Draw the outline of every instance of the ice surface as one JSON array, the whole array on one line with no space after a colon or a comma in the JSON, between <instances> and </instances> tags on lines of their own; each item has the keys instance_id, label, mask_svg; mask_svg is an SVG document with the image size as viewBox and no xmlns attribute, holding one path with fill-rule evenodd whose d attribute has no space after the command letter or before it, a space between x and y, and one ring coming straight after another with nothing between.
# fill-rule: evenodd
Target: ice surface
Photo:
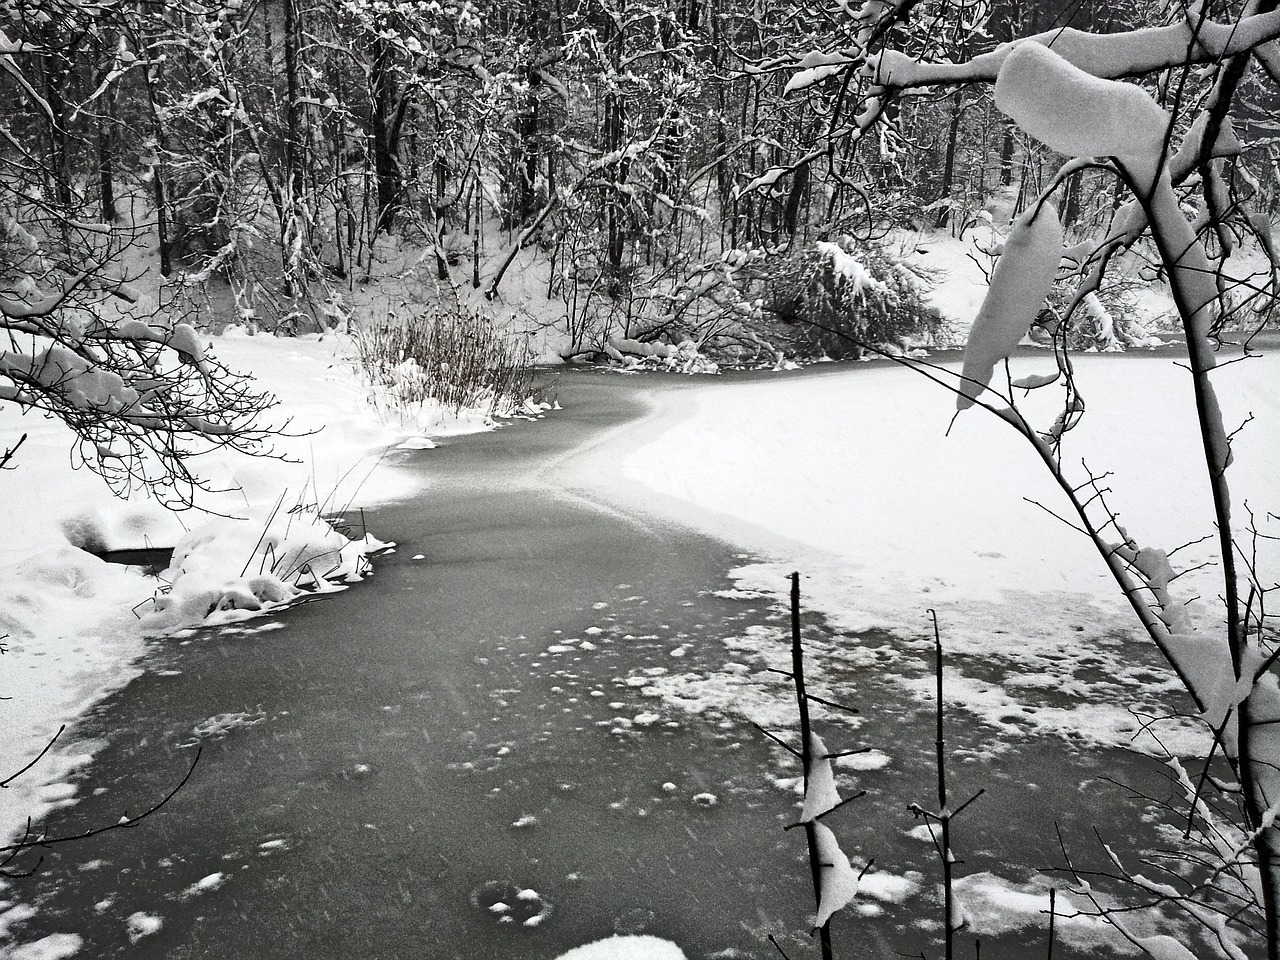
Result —
<instances>
[{"instance_id":1,"label":"ice surface","mask_svg":"<svg viewBox=\"0 0 1280 960\"><path fill-rule=\"evenodd\" d=\"M281 401L278 421L291 420L290 431L273 438L274 449L288 459L257 461L227 452L213 453L192 464L212 486L232 491L200 499L202 505L220 515L247 516L248 535L212 536L184 555L188 562L172 599L163 601L164 615L140 624L130 609L156 594L158 581L139 570L106 563L69 544L67 535L111 549L175 546L184 533L184 525L144 496L119 502L99 479L85 470L73 470L68 453L73 439L68 429L56 421L28 417L22 427L29 436L8 478L24 492L0 503L0 635L8 634L2 695L15 697L6 713L6 736L0 744L0 770L16 771L39 752L59 726L138 674L145 634L179 630L223 605L222 619L249 616L286 598L286 577L267 577L255 561L254 544L283 491L288 492L281 514L307 492L317 501L370 505L406 495L423 486L424 478L379 462L383 451L413 437L456 435L491 428L492 420L483 414L465 414L456 420L433 406L391 423L365 401L365 390L343 357L341 339L248 337L235 328L212 340L217 357L231 368L254 373ZM68 762L55 751L0 794L0 831L20 830L29 816L41 818L39 787L62 778ZM299 515L290 515L295 526L275 546L301 545L300 559L311 548L339 547L332 560L341 576L358 576L359 555L379 548L374 538L339 545L325 525L304 530ZM208 337L180 324L172 332L127 321L116 332L159 342L168 335L196 361L204 355ZM127 400L123 386L109 377L94 375L76 384L78 398ZM200 515L189 512L183 522L200 526ZM153 606L144 602L138 612L146 616ZM59 353L54 359L78 362Z\"/></svg>"},{"instance_id":2,"label":"ice surface","mask_svg":"<svg viewBox=\"0 0 1280 960\"><path fill-rule=\"evenodd\" d=\"M866 365L834 376L719 384L715 389L656 395L649 420L565 464L577 483L627 507L662 514L766 559L734 570L737 589L784 601L790 571L803 570L806 608L820 610L841 630L881 630L903 637L928 628L923 609L937 608L956 672L947 682L957 707L1012 736L1042 735L1154 750L1125 707L1164 714L1172 677L1152 676L1131 654L1136 640L1134 616L1086 540L1023 498L1061 510L1065 504L1034 452L1003 423L987 416L962 417L946 437L952 397L905 369ZM1074 358L1075 375L1088 392L1090 413L1069 436L1067 458L1114 472L1109 500L1130 529L1170 550L1214 530L1203 472L1185 468L1201 456L1193 397L1177 359L1091 355ZM725 637L722 667L687 667L658 678L637 677L645 691L673 710L747 717L771 729L795 729L795 707L765 694L766 664L785 669L785 638L753 630ZM1229 424L1253 412L1260 424L1280 418L1280 356L1270 353L1216 373L1219 399ZM1235 438L1234 488L1238 492L1280 490L1280 466L1271 432L1249 428ZM1178 579L1179 594L1205 598L1187 607L1190 618L1210 629L1220 620L1212 566ZM1182 570L1213 560L1213 538L1176 554ZM1061 397L1050 387L1026 398L1031 416L1053 411ZM1159 729L1182 748L1205 743L1189 724ZM1261 568L1276 570L1280 543L1259 540ZM994 663L1011 679L998 685L975 678ZM1044 366L1043 358L1011 360L1014 376ZM726 423L751 424L751 432L725 429ZM1158 427L1146 412L1160 410Z\"/></svg>"}]
</instances>

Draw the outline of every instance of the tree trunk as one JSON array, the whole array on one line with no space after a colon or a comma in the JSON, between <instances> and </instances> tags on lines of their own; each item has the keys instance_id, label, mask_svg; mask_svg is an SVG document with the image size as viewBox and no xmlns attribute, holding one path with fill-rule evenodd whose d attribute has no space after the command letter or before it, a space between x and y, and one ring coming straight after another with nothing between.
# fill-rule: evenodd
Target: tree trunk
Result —
<instances>
[{"instance_id":1,"label":"tree trunk","mask_svg":"<svg viewBox=\"0 0 1280 960\"><path fill-rule=\"evenodd\" d=\"M145 87L151 120L154 148L150 174L156 219L157 239L161 275L166 278L172 275L172 247L169 225L168 199L165 183L164 158L167 153L167 133L162 111L156 99L157 94L164 86L164 77L160 62L151 58L147 49L146 82Z\"/></svg>"},{"instance_id":2,"label":"tree trunk","mask_svg":"<svg viewBox=\"0 0 1280 960\"><path fill-rule=\"evenodd\" d=\"M103 91L100 111L96 119L97 153L97 167L100 213L103 221L109 224L115 221L117 214L114 185L115 173L115 154L114 125L116 121L115 98L115 88L113 84ZM115 31L106 29L102 42L102 65L94 82L100 86L116 63L114 52L117 40Z\"/></svg>"},{"instance_id":3,"label":"tree trunk","mask_svg":"<svg viewBox=\"0 0 1280 960\"><path fill-rule=\"evenodd\" d=\"M390 231L394 225L398 212L402 194L402 174L398 156L400 132L397 116L399 109L400 93L392 69L390 50L381 38L374 38L373 43L373 55L371 67L374 169L378 206L375 234Z\"/></svg>"},{"instance_id":4,"label":"tree trunk","mask_svg":"<svg viewBox=\"0 0 1280 960\"><path fill-rule=\"evenodd\" d=\"M616 299L622 294L622 277L626 238L624 199L621 188L627 181L630 163L623 154L626 120L626 104L614 85L608 85L604 97L604 116L602 149L605 154L616 154L617 158L611 166L609 176L613 186L605 188L606 252L605 272L608 279L607 289L611 298ZM617 75L621 68L625 37L612 16L606 20L605 45L612 74ZM618 11L618 21L625 20L625 1Z\"/></svg>"},{"instance_id":5,"label":"tree trunk","mask_svg":"<svg viewBox=\"0 0 1280 960\"><path fill-rule=\"evenodd\" d=\"M1006 187L1011 185L1013 173L1013 158L1015 142L1014 137L1014 124L1005 122L1001 146L999 184Z\"/></svg>"},{"instance_id":6,"label":"tree trunk","mask_svg":"<svg viewBox=\"0 0 1280 960\"><path fill-rule=\"evenodd\" d=\"M283 42L286 88L285 135L283 154L285 173L284 181L287 185L292 208L302 193L302 187L300 99L298 83L300 67L299 58L299 25L295 0L283 0Z\"/></svg>"},{"instance_id":7,"label":"tree trunk","mask_svg":"<svg viewBox=\"0 0 1280 960\"><path fill-rule=\"evenodd\" d=\"M1064 227L1070 227L1078 221L1081 211L1081 198L1083 174L1083 170L1077 170L1068 178L1065 188L1065 199L1063 210L1062 222Z\"/></svg>"},{"instance_id":8,"label":"tree trunk","mask_svg":"<svg viewBox=\"0 0 1280 960\"><path fill-rule=\"evenodd\" d=\"M953 96L953 102L948 129L948 135L939 198L944 204L939 208L936 223L937 228L946 227L950 221L951 210L949 204L954 178L955 156L959 129L963 111L962 93L958 89Z\"/></svg>"}]
</instances>

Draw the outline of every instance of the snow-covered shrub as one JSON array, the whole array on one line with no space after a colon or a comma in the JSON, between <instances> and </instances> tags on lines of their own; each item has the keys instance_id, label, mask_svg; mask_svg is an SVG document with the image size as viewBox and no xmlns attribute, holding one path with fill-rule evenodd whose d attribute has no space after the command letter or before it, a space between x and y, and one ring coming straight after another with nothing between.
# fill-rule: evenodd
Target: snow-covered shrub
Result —
<instances>
[{"instance_id":1,"label":"snow-covered shrub","mask_svg":"<svg viewBox=\"0 0 1280 960\"><path fill-rule=\"evenodd\" d=\"M529 396L532 386L531 355L527 342L500 331L490 317L461 302L456 296L448 300L428 300L401 317L390 311L386 319L359 327L354 336L358 364L376 405L407 413L431 400L456 413L464 409L482 409L497 415L507 415Z\"/></svg>"},{"instance_id":2,"label":"snow-covered shrub","mask_svg":"<svg viewBox=\"0 0 1280 960\"><path fill-rule=\"evenodd\" d=\"M781 260L767 278L766 309L779 322L769 330L778 345L801 357L825 355L836 359L860 357L867 347L899 347L911 340L927 339L941 330L942 318L926 298L930 278L922 269L896 261L880 246L843 236L832 242L821 242L797 255Z\"/></svg>"},{"instance_id":3,"label":"snow-covered shrub","mask_svg":"<svg viewBox=\"0 0 1280 960\"><path fill-rule=\"evenodd\" d=\"M1139 315L1136 296L1145 285L1142 280L1121 280L1105 284L1101 289L1086 296L1066 324L1059 329L1058 320L1067 311L1072 295L1068 284L1057 284L1047 298L1047 310L1041 314L1040 326L1031 330L1031 337L1048 345L1054 333L1060 333L1067 347L1073 350L1089 352L1118 352L1135 348L1150 348L1163 345L1164 339L1158 334L1170 331L1165 325Z\"/></svg>"},{"instance_id":4,"label":"snow-covered shrub","mask_svg":"<svg viewBox=\"0 0 1280 960\"><path fill-rule=\"evenodd\" d=\"M277 509L252 521L221 518L189 531L176 545L170 567L160 576L169 583L144 614L150 625L165 629L201 623L212 617L219 620L238 619L292 602L304 592L340 589L342 584L360 581L371 569L367 558L392 546L367 534L356 540L337 530L315 504L303 504L288 510Z\"/></svg>"}]
</instances>

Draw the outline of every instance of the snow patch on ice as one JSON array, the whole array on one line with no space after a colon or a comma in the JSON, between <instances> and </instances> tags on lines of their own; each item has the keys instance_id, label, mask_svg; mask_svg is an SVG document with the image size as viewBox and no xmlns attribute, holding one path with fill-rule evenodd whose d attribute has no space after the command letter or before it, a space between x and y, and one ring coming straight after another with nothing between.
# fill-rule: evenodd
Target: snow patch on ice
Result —
<instances>
[{"instance_id":1,"label":"snow patch on ice","mask_svg":"<svg viewBox=\"0 0 1280 960\"><path fill-rule=\"evenodd\" d=\"M227 880L226 874L222 872L215 872L204 877L191 885L184 890L182 896L186 898L195 897L215 890L222 886Z\"/></svg>"},{"instance_id":2,"label":"snow patch on ice","mask_svg":"<svg viewBox=\"0 0 1280 960\"><path fill-rule=\"evenodd\" d=\"M130 915L126 920L126 932L131 943L135 943L147 936L157 933L163 927L163 920L157 915L142 911L138 911Z\"/></svg>"},{"instance_id":3,"label":"snow patch on ice","mask_svg":"<svg viewBox=\"0 0 1280 960\"><path fill-rule=\"evenodd\" d=\"M5 955L8 960L64 960L73 956L83 948L83 938L76 934L68 933L55 933L32 942L14 946L8 949Z\"/></svg>"},{"instance_id":4,"label":"snow patch on ice","mask_svg":"<svg viewBox=\"0 0 1280 960\"><path fill-rule=\"evenodd\" d=\"M647 935L613 936L572 949L559 955L555 960L687 960L684 952L673 942Z\"/></svg>"}]
</instances>

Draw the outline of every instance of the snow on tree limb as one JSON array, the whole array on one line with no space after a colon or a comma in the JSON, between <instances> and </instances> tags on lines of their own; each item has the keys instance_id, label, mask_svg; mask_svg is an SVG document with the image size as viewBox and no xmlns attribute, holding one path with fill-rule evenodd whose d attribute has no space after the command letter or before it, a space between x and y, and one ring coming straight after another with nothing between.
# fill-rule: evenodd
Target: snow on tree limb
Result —
<instances>
[{"instance_id":1,"label":"snow on tree limb","mask_svg":"<svg viewBox=\"0 0 1280 960\"><path fill-rule=\"evenodd\" d=\"M1038 44L1019 44L1008 54L995 83L995 105L1026 132L1059 153L1076 158L1158 154L1171 126L1171 118L1144 89L1135 85L1096 77L1074 65L1049 48Z\"/></svg>"},{"instance_id":2,"label":"snow on tree limb","mask_svg":"<svg viewBox=\"0 0 1280 960\"><path fill-rule=\"evenodd\" d=\"M961 382L956 404L958 412L969 408L991 380L996 364L1007 357L1027 332L1047 296L1062 258L1062 233L1056 210L1049 202L1031 207L1014 223L992 275L989 289L973 326L965 349Z\"/></svg>"},{"instance_id":3,"label":"snow on tree limb","mask_svg":"<svg viewBox=\"0 0 1280 960\"><path fill-rule=\"evenodd\" d=\"M807 823L815 820L840 804L841 799L836 786L832 764L825 743L817 733L809 732L809 744L811 763L800 820L801 823Z\"/></svg>"},{"instance_id":4,"label":"snow on tree limb","mask_svg":"<svg viewBox=\"0 0 1280 960\"><path fill-rule=\"evenodd\" d=\"M814 926L819 929L828 922L835 913L849 904L857 895L860 885L858 873L852 867L847 856L843 852L833 832L821 823L814 823L813 827L820 864L820 899Z\"/></svg>"},{"instance_id":5,"label":"snow on tree limb","mask_svg":"<svg viewBox=\"0 0 1280 960\"><path fill-rule=\"evenodd\" d=\"M881 86L898 89L995 81L1006 59L1022 44L1035 43L1049 48L1076 67L1096 77L1111 79L1137 76L1185 64L1213 62L1232 55L1249 52L1280 37L1280 10L1241 18L1238 22L1227 24L1202 19L1194 24L1185 20L1172 25L1107 34L1096 34L1071 28L1056 29L1021 39L963 63L919 62L899 52L890 50L870 57L862 69L865 76Z\"/></svg>"}]
</instances>

